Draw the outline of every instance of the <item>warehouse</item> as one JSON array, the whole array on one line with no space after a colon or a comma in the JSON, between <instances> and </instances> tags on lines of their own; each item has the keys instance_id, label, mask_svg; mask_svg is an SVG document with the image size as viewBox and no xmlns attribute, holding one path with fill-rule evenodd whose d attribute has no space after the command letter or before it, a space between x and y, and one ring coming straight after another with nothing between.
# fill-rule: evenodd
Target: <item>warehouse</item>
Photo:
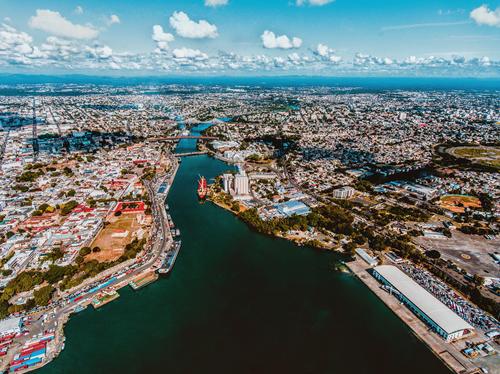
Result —
<instances>
[{"instance_id":1,"label":"warehouse","mask_svg":"<svg viewBox=\"0 0 500 374\"><path fill-rule=\"evenodd\" d=\"M382 265L374 268L373 276L386 286L390 287L390 292L400 299L410 310L428 325L431 329L444 338L447 342L459 339L471 333L474 329L471 325L461 318L397 267L390 265Z\"/></svg>"}]
</instances>

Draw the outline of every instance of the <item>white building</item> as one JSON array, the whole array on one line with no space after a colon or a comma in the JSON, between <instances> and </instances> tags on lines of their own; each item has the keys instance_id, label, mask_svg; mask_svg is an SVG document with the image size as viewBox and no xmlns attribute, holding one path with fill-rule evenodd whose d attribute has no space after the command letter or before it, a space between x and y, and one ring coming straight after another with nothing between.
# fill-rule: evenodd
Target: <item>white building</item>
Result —
<instances>
[{"instance_id":1,"label":"white building","mask_svg":"<svg viewBox=\"0 0 500 374\"><path fill-rule=\"evenodd\" d=\"M250 195L249 178L243 169L239 173L233 176L232 174L223 174L222 179L224 192L228 193L236 197L245 197Z\"/></svg>"},{"instance_id":2,"label":"white building","mask_svg":"<svg viewBox=\"0 0 500 374\"><path fill-rule=\"evenodd\" d=\"M236 175L234 179L235 190L235 194L238 196L242 196L250 194L249 193L249 179L245 172L243 170L241 173Z\"/></svg>"},{"instance_id":3,"label":"white building","mask_svg":"<svg viewBox=\"0 0 500 374\"><path fill-rule=\"evenodd\" d=\"M333 197L339 199L346 199L350 198L354 195L355 189L351 187L347 186L341 188L333 190Z\"/></svg>"},{"instance_id":4,"label":"white building","mask_svg":"<svg viewBox=\"0 0 500 374\"><path fill-rule=\"evenodd\" d=\"M418 317L429 326L434 331L448 342L459 339L474 332L474 328L416 282L397 267L392 265L382 265L374 268L373 276L386 286L388 287L390 292L399 299Z\"/></svg>"},{"instance_id":5,"label":"white building","mask_svg":"<svg viewBox=\"0 0 500 374\"><path fill-rule=\"evenodd\" d=\"M230 194L231 192L231 186L233 178L234 178L232 174L223 174L222 178L223 180L223 188L224 192Z\"/></svg>"}]
</instances>

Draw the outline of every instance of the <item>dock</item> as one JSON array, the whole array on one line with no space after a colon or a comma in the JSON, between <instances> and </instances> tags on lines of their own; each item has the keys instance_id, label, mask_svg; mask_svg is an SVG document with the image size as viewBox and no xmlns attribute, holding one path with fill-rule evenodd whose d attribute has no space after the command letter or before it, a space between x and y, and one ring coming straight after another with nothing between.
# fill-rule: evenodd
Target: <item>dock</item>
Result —
<instances>
[{"instance_id":1,"label":"dock","mask_svg":"<svg viewBox=\"0 0 500 374\"><path fill-rule=\"evenodd\" d=\"M132 289L137 290L148 285L148 284L152 283L158 279L158 274L157 274L153 271L147 271L145 272L140 274L133 279L129 284L132 288Z\"/></svg>"},{"instance_id":2,"label":"dock","mask_svg":"<svg viewBox=\"0 0 500 374\"><path fill-rule=\"evenodd\" d=\"M92 299L92 304L95 309L97 309L109 303L114 300L116 300L120 296L118 292L117 292L113 290L111 291L105 291L101 293L99 293L96 297Z\"/></svg>"},{"instance_id":3,"label":"dock","mask_svg":"<svg viewBox=\"0 0 500 374\"><path fill-rule=\"evenodd\" d=\"M458 374L471 374L480 373L480 369L462 355L460 351L460 347L464 343L446 343L443 339L433 332L416 316L405 306L400 303L398 299L381 288L381 285L368 271L371 267L356 255L356 260L346 263L346 266L381 300L389 307L391 311L399 317L412 331L421 341L425 343L440 360L453 371Z\"/></svg>"}]
</instances>

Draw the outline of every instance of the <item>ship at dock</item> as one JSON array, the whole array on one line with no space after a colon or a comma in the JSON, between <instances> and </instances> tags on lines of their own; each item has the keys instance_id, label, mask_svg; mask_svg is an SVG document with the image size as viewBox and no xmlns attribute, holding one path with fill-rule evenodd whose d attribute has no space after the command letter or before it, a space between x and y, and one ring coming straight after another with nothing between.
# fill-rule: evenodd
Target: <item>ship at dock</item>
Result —
<instances>
[{"instance_id":1,"label":"ship at dock","mask_svg":"<svg viewBox=\"0 0 500 374\"><path fill-rule=\"evenodd\" d=\"M179 252L181 245L181 241L174 241L173 248L167 252L167 253L163 261L161 267L156 271L160 274L164 274L163 275L167 274L171 271L173 267Z\"/></svg>"},{"instance_id":2,"label":"ship at dock","mask_svg":"<svg viewBox=\"0 0 500 374\"><path fill-rule=\"evenodd\" d=\"M206 181L205 177L201 176L199 177L198 184L197 193L199 198L203 200L204 199L206 198L208 191L207 181Z\"/></svg>"}]
</instances>

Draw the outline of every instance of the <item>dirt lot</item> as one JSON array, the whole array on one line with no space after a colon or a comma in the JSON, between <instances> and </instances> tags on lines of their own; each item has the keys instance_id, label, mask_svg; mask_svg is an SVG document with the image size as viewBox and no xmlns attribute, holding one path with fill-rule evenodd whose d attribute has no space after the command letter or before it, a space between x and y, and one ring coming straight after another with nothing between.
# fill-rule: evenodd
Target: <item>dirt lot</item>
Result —
<instances>
[{"instance_id":1,"label":"dirt lot","mask_svg":"<svg viewBox=\"0 0 500 374\"><path fill-rule=\"evenodd\" d=\"M114 260L120 257L124 250L125 246L133 240L135 234L142 226L139 222L141 213L127 213L117 217L113 216L109 217L109 224L100 232L91 245L91 248L97 247L101 248L101 252L92 253L86 256L86 260L96 259L101 262Z\"/></svg>"},{"instance_id":2,"label":"dirt lot","mask_svg":"<svg viewBox=\"0 0 500 374\"><path fill-rule=\"evenodd\" d=\"M481 208L481 203L479 199L475 197L471 196L461 195L445 195L440 198L440 206L444 209L457 213L463 213L465 210L465 208Z\"/></svg>"},{"instance_id":3,"label":"dirt lot","mask_svg":"<svg viewBox=\"0 0 500 374\"><path fill-rule=\"evenodd\" d=\"M488 240L480 236L474 235L467 235L453 229L451 238L436 239L420 237L416 240L422 247L428 250L434 249L439 251L444 259L449 259L468 272L472 274L477 274L487 277L498 277L499 273L498 266L494 263L493 258L489 255L495 252L500 252L500 239Z\"/></svg>"}]
</instances>

